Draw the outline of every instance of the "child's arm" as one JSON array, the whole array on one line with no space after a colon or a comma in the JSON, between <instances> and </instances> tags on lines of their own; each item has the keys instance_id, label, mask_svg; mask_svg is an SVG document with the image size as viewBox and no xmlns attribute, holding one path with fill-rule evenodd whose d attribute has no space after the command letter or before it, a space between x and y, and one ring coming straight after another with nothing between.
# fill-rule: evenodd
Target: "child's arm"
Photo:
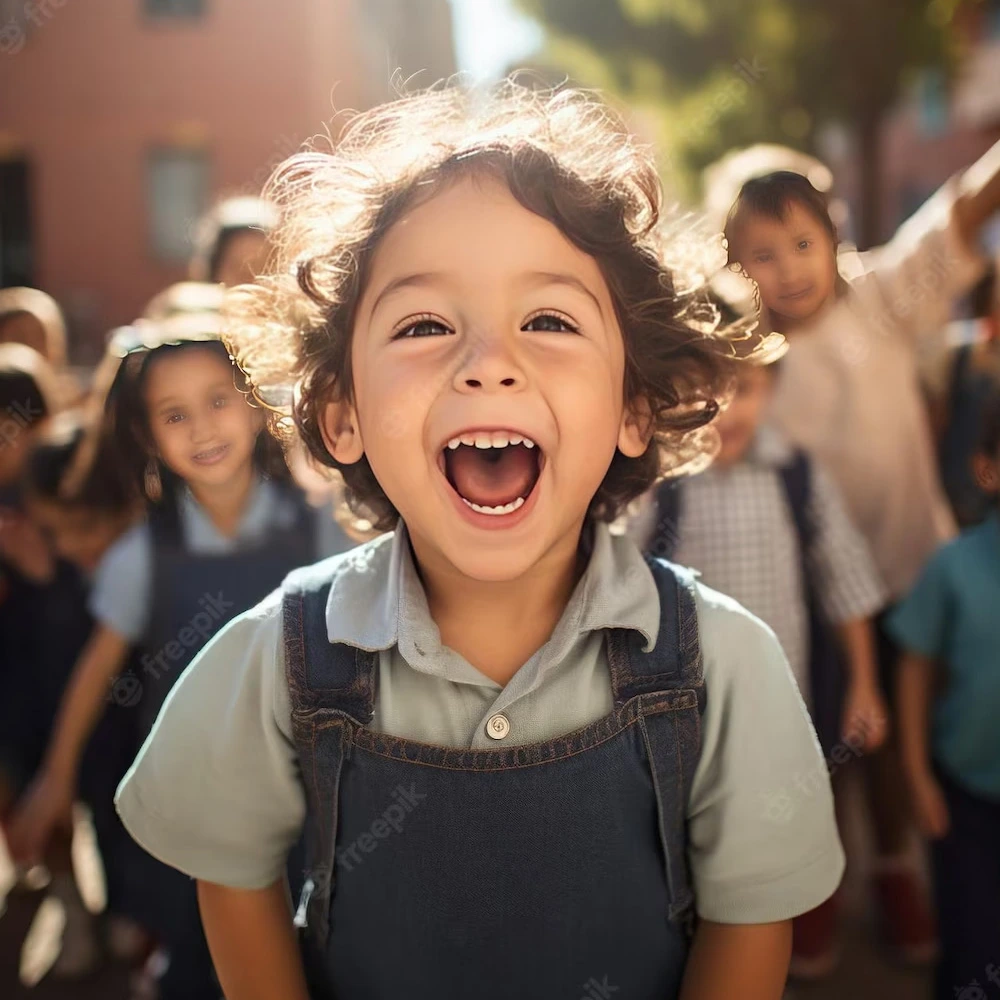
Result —
<instances>
[{"instance_id":1,"label":"child's arm","mask_svg":"<svg viewBox=\"0 0 1000 1000\"><path fill-rule=\"evenodd\" d=\"M791 953L792 937L791 921L752 925L736 925L702 921L698 927L685 973L680 1000L729 1000L737 996L744 1000L780 1000L784 991Z\"/></svg>"},{"instance_id":2,"label":"child's arm","mask_svg":"<svg viewBox=\"0 0 1000 1000\"><path fill-rule=\"evenodd\" d=\"M962 174L959 183L960 193L954 207L956 225L960 236L968 249L975 250L981 228L1000 208L1000 142L997 142L977 161Z\"/></svg>"},{"instance_id":3,"label":"child's arm","mask_svg":"<svg viewBox=\"0 0 1000 1000\"><path fill-rule=\"evenodd\" d=\"M909 785L918 824L925 835L934 839L942 837L947 833L949 825L948 809L941 789L932 769L928 738L929 728L929 711L935 676L935 663L931 658L908 651L899 663L897 678L898 719L903 767Z\"/></svg>"},{"instance_id":4,"label":"child's arm","mask_svg":"<svg viewBox=\"0 0 1000 1000\"><path fill-rule=\"evenodd\" d=\"M875 645L870 619L885 603L886 593L866 542L851 520L836 484L817 463L811 461L809 518L814 530L807 562L811 580L828 621L835 623L847 664L848 684L843 712L842 739L861 749L874 750L884 742L888 716L877 679Z\"/></svg>"},{"instance_id":5,"label":"child's arm","mask_svg":"<svg viewBox=\"0 0 1000 1000\"><path fill-rule=\"evenodd\" d=\"M109 627L97 625L78 661L63 697L42 768L16 809L8 833L10 850L16 860L26 863L37 861L43 853L52 830L68 815L74 797L78 765L86 743L103 711L111 679L120 671L128 652L129 642Z\"/></svg>"},{"instance_id":6,"label":"child's arm","mask_svg":"<svg viewBox=\"0 0 1000 1000\"><path fill-rule=\"evenodd\" d=\"M228 1000L270 1000L279 996L283 1000L308 1000L308 992L298 946L294 934L284 881L280 880L263 890L236 889L204 881L198 881L198 897L203 924L220 983Z\"/></svg>"},{"instance_id":7,"label":"child's arm","mask_svg":"<svg viewBox=\"0 0 1000 1000\"><path fill-rule=\"evenodd\" d=\"M848 744L869 751L877 749L884 741L887 734L888 714L878 683L875 662L875 641L870 619L859 618L840 623L837 629L847 659L849 678L843 713L842 738Z\"/></svg>"},{"instance_id":8,"label":"child's arm","mask_svg":"<svg viewBox=\"0 0 1000 1000\"><path fill-rule=\"evenodd\" d=\"M880 295L863 298L863 304L873 322L880 329L893 328L914 339L926 334L943 335L955 300L967 292L981 276L984 265L983 251L977 245L981 228L1000 208L1000 146L999 142L968 169L947 184L904 223L886 245L861 255L865 271L874 278ZM865 287L866 277L851 282L858 289Z\"/></svg>"}]
</instances>

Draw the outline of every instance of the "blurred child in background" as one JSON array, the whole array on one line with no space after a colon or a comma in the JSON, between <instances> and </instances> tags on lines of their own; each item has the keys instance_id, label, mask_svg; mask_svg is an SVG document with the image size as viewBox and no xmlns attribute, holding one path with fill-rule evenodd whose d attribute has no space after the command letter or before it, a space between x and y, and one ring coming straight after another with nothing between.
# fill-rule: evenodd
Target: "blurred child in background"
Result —
<instances>
[{"instance_id":1,"label":"blurred child in background","mask_svg":"<svg viewBox=\"0 0 1000 1000\"><path fill-rule=\"evenodd\" d=\"M262 411L248 403L220 335L218 314L180 314L156 323L144 321L119 333L111 349L123 356L108 398L106 420L127 474L150 502L148 518L110 546L96 575L89 605L97 625L67 689L46 762L11 824L11 848L14 856L29 859L37 854L72 796L83 743L104 708L111 682L138 693L135 711L141 737L148 733L169 690L193 655L224 623L271 591L290 569L316 559L315 516L291 481L279 447L265 430ZM217 997L191 882L144 854L146 911L138 915L163 940L171 961L160 986L163 999ZM129 649L142 645L141 673L121 677Z\"/></svg>"},{"instance_id":2,"label":"blurred child in background","mask_svg":"<svg viewBox=\"0 0 1000 1000\"><path fill-rule=\"evenodd\" d=\"M67 361L67 347L65 323L59 306L52 297L35 288L23 287L0 288L0 343L19 343L34 348L56 369L61 369Z\"/></svg>"},{"instance_id":3,"label":"blurred child in background","mask_svg":"<svg viewBox=\"0 0 1000 1000\"><path fill-rule=\"evenodd\" d=\"M652 527L635 540L652 554L698 569L705 584L736 599L776 631L828 757L838 743L858 754L878 748L885 739L887 717L878 684L873 635L869 619L884 606L885 594L867 546L847 515L836 486L805 453L795 449L765 420L780 362L739 366L732 400L715 422L722 444L710 469L685 480L668 480L656 490ZM831 973L837 958L835 896L793 921L792 975L816 979Z\"/></svg>"},{"instance_id":4,"label":"blurred child in background","mask_svg":"<svg viewBox=\"0 0 1000 1000\"><path fill-rule=\"evenodd\" d=\"M986 403L1000 387L1000 286L994 261L986 275L975 287L970 297L971 318L950 323L944 337L936 339L929 345L921 364L921 374L929 399L932 422L936 439L941 480L959 526L963 528L979 524L994 508L994 498L980 486L974 471L974 457L978 452Z\"/></svg>"},{"instance_id":5,"label":"blurred child in background","mask_svg":"<svg viewBox=\"0 0 1000 1000\"><path fill-rule=\"evenodd\" d=\"M87 608L88 590L110 548L142 515L135 487L124 476L113 449L101 437L101 429L80 412L65 412L46 423L29 455L23 482L26 512L61 564L58 571L66 575L60 603L49 602L32 627L47 650L45 678L51 708L40 751L49 741L56 710L74 666L95 626ZM126 918L137 909L138 890L128 862L136 853L112 806L115 788L138 748L134 713L122 698L112 700L88 742L80 770L79 799L89 805L105 874L108 945L117 958L133 958L145 942L135 923ZM69 912L66 935L78 934L72 923L78 916ZM29 774L43 764L40 754Z\"/></svg>"},{"instance_id":6,"label":"blurred child in background","mask_svg":"<svg viewBox=\"0 0 1000 1000\"><path fill-rule=\"evenodd\" d=\"M942 946L934 1000L952 1000L978 984L977 996L1000 996L1000 769L1000 459L1000 392L994 392L984 411L980 443L974 461L980 486L993 500L993 508L984 521L941 548L927 564L912 591L889 617L889 628L904 651L898 677L899 728L905 769L921 830L931 839L931 858Z\"/></svg>"},{"instance_id":7,"label":"blurred child in background","mask_svg":"<svg viewBox=\"0 0 1000 1000\"><path fill-rule=\"evenodd\" d=\"M745 182L725 224L731 260L758 286L764 327L784 333L792 343L772 403L772 418L790 441L820 460L839 486L853 520L867 540L892 600L903 597L936 547L953 533L955 525L939 482L918 381L915 342L920 333L942 330L955 300L979 278L985 265L975 246L980 229L1000 205L1000 143L951 185L943 189L903 226L887 246L854 259L849 281L838 269L838 236L825 199L802 174L781 170ZM923 961L934 954L934 931L909 853L909 826L897 751L893 747L868 759L868 790L877 843L875 882L889 942L905 957ZM893 690L891 671L899 651L880 622L878 633L883 692Z\"/></svg>"},{"instance_id":8,"label":"blurred child in background","mask_svg":"<svg viewBox=\"0 0 1000 1000\"><path fill-rule=\"evenodd\" d=\"M230 286L252 281L256 275L262 272L267 259L269 235L277 223L277 213L273 205L262 199L254 197L235 197L222 200L201 220L195 240L195 248L189 270L190 279L197 282L219 283Z\"/></svg>"},{"instance_id":9,"label":"blurred child in background","mask_svg":"<svg viewBox=\"0 0 1000 1000\"><path fill-rule=\"evenodd\" d=\"M0 489L4 495L0 515L0 735L0 817L7 823L11 806L41 762L73 656L86 637L87 623L79 579L72 566L58 559L29 512L23 487L40 434L56 408L55 376L45 359L34 349L19 343L0 344L0 411L3 415L3 440L0 446ZM44 862L51 875L51 893L61 904L66 917L62 949L52 970L56 977L73 977L88 974L96 966L99 956L94 923L81 898L72 870L69 810L67 806L55 835L35 860Z\"/></svg>"}]
</instances>

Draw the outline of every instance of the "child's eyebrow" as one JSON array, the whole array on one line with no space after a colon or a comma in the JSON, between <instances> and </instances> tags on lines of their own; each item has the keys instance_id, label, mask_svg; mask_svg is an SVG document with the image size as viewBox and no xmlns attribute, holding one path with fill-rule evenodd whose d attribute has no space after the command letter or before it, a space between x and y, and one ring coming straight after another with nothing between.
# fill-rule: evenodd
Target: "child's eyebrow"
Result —
<instances>
[{"instance_id":1,"label":"child's eyebrow","mask_svg":"<svg viewBox=\"0 0 1000 1000\"><path fill-rule=\"evenodd\" d=\"M401 276L390 281L380 292L373 302L369 313L373 315L382 301L402 288L415 287L424 287L435 284L441 280L441 275L430 272L419 272Z\"/></svg>"},{"instance_id":2,"label":"child's eyebrow","mask_svg":"<svg viewBox=\"0 0 1000 1000\"><path fill-rule=\"evenodd\" d=\"M563 285L578 291L590 298L599 311L603 312L599 300L585 283L573 275L556 272L535 271L526 274L527 282L535 286L552 285Z\"/></svg>"}]
</instances>

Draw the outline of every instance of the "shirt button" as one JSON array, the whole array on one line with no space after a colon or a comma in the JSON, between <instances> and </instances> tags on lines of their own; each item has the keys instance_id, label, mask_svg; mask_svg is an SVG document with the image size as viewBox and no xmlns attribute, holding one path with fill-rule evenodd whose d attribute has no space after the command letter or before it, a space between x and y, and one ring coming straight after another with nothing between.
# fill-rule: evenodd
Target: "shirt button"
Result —
<instances>
[{"instance_id":1,"label":"shirt button","mask_svg":"<svg viewBox=\"0 0 1000 1000\"><path fill-rule=\"evenodd\" d=\"M487 734L494 740L502 740L510 733L510 723L504 714L496 714L488 720L486 727Z\"/></svg>"}]
</instances>

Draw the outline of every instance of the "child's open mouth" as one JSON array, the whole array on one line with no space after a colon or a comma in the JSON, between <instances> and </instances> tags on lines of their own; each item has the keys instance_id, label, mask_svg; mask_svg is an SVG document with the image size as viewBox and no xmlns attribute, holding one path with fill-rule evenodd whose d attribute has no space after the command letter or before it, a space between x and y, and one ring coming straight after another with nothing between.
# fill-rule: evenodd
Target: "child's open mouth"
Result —
<instances>
[{"instance_id":1,"label":"child's open mouth","mask_svg":"<svg viewBox=\"0 0 1000 1000\"><path fill-rule=\"evenodd\" d=\"M515 431L469 431L449 440L442 453L443 471L453 489L467 506L478 513L498 517L509 515L522 507L532 492L538 480L544 460L541 450L532 440Z\"/></svg>"}]
</instances>

